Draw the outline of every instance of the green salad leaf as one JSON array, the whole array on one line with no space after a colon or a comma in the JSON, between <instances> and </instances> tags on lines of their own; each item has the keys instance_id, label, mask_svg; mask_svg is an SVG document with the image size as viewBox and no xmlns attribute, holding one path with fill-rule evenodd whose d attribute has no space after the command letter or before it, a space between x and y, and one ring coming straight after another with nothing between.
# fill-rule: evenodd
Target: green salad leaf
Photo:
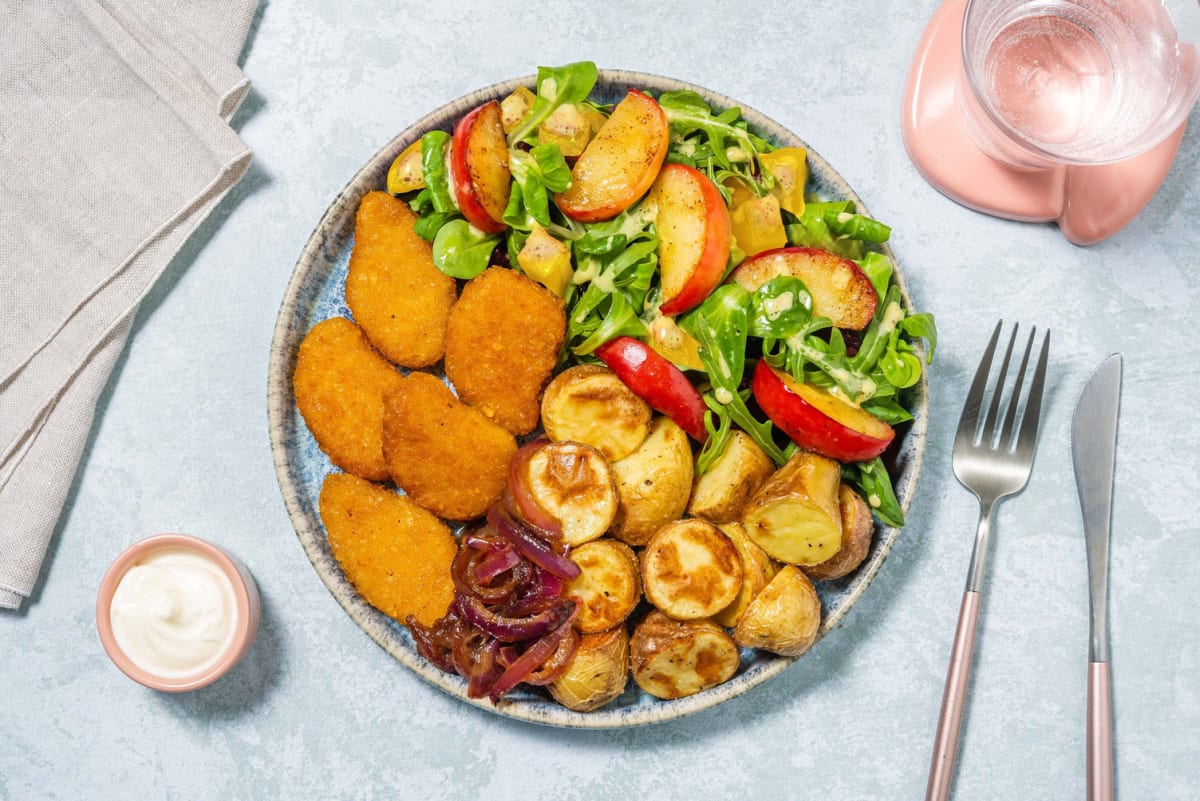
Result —
<instances>
[{"instance_id":1,"label":"green salad leaf","mask_svg":"<svg viewBox=\"0 0 1200 801\"><path fill-rule=\"evenodd\" d=\"M433 241L432 255L434 263L441 272L456 278L471 279L485 271L489 265L492 252L502 239L500 234L490 236L478 230L461 218L447 222L439 229Z\"/></svg>"},{"instance_id":2,"label":"green salad leaf","mask_svg":"<svg viewBox=\"0 0 1200 801\"><path fill-rule=\"evenodd\" d=\"M597 66L592 61L582 61L555 68L549 67L538 67L536 99L526 116L508 136L508 143L511 148L530 139L537 129L558 107L568 103L577 103L585 100L594 86L598 76Z\"/></svg>"}]
</instances>

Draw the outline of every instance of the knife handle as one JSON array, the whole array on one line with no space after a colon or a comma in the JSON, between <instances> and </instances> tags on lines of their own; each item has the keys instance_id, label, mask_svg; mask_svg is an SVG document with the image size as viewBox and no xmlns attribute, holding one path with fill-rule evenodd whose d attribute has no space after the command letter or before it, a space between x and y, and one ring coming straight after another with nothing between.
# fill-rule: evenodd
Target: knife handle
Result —
<instances>
[{"instance_id":1,"label":"knife handle","mask_svg":"<svg viewBox=\"0 0 1200 801\"><path fill-rule=\"evenodd\" d=\"M1112 735L1110 680L1109 664L1105 662L1090 662L1088 676L1087 749L1087 801L1109 801L1113 798Z\"/></svg>"},{"instance_id":2,"label":"knife handle","mask_svg":"<svg viewBox=\"0 0 1200 801\"><path fill-rule=\"evenodd\" d=\"M969 681L980 601L979 593L969 590L964 593L947 674L926 793L926 801L945 801L949 796L966 693Z\"/></svg>"}]
</instances>

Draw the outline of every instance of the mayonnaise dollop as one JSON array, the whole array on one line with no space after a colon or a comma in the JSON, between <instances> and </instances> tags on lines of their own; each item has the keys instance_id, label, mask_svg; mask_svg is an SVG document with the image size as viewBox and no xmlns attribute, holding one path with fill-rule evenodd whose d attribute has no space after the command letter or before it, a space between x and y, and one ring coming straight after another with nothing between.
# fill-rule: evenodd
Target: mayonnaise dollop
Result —
<instances>
[{"instance_id":1,"label":"mayonnaise dollop","mask_svg":"<svg viewBox=\"0 0 1200 801\"><path fill-rule=\"evenodd\" d=\"M193 676L209 668L228 650L234 635L237 612L233 584L219 566L202 554L182 549L164 549L150 553L125 573L116 588L110 608L110 618L115 640L122 651L139 668L158 677L173 679Z\"/></svg>"}]
</instances>

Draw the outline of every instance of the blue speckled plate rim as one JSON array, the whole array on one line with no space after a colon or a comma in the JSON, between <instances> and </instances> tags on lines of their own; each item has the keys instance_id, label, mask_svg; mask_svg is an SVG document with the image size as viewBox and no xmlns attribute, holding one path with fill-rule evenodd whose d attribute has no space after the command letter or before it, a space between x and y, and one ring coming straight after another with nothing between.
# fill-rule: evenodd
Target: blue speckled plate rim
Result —
<instances>
[{"instance_id":1,"label":"blue speckled plate rim","mask_svg":"<svg viewBox=\"0 0 1200 801\"><path fill-rule=\"evenodd\" d=\"M273 460L286 507L305 552L327 588L356 624L398 661L437 688L476 707L524 721L569 728L609 729L663 722L701 711L740 695L786 669L796 659L776 656L755 663L724 684L687 698L585 713L575 712L537 696L502 701L495 706L485 699L467 699L463 679L443 672L423 660L387 616L367 604L349 583L330 551L322 523L308 512L301 496L288 428L296 409L291 383L297 349L310 324L300 305L309 287L321 285L337 264L337 257L350 242L357 203L366 192L382 187L384 175L393 158L426 131L436 128L447 129L466 111L490 99L504 97L519 85L533 86L535 76L525 76L492 85L460 97L409 126L371 158L336 196L306 243L284 295L274 331L268 371L268 419ZM596 90L615 92L632 87L658 92L680 89L696 91L718 109L738 106L754 131L779 145L803 147L807 150L811 176L829 196L853 200L864 214L870 214L856 194L834 169L799 137L766 116L719 93L675 79L634 71L601 69ZM928 413L925 375L914 390L915 419L905 433L896 462L901 466L895 489L904 511L909 511L923 459ZM900 532L897 528L879 527L868 560L852 575L835 609L825 615L817 640L837 626L877 574ZM898 264L895 275L907 307L914 308ZM887 245L881 249L895 263L895 256Z\"/></svg>"}]
</instances>

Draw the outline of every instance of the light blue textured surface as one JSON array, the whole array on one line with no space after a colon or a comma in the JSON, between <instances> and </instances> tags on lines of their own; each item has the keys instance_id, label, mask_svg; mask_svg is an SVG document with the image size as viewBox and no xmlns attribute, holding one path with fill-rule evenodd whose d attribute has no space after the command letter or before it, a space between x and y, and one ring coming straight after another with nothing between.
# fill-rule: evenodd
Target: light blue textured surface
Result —
<instances>
[{"instance_id":1,"label":"light blue textured surface","mask_svg":"<svg viewBox=\"0 0 1200 801\"><path fill-rule=\"evenodd\" d=\"M400 4L386 0L270 0L260 12L244 67L256 86L237 122L257 158L247 177L179 256L141 311L134 337L116 370L37 594L23 614L0 614L0 799L83 798L539 798L578 799L766 797L901 799L921 796L975 517L974 502L949 474L950 440L972 368L997 316L1053 328L1052 372L1038 460L1028 489L1000 510L954 797L1000 799L1082 797L1087 601L1082 533L1069 458L1070 417L1081 384L1107 353L1121 351L1126 362L1113 523L1111 615L1118 796L1130 799L1193 799L1198 781L1200 642L1194 621L1200 598L1195 465L1200 409L1194 402L1200 351L1192 338L1200 295L1200 194L1197 113L1168 181L1140 218L1107 243L1083 250L1069 245L1053 227L992 220L949 203L921 181L899 144L900 100L909 59L934 3L859 4L583 3ZM917 305L937 314L942 341L931 377L932 415L922 481L908 526L877 579L836 634L778 678L714 710L658 726L615 732L567 732L511 721L472 709L428 687L365 636L322 586L294 535L276 485L267 436L265 375L275 312L299 250L336 191L381 145L424 113L474 88L577 58L681 78L741 99L810 141L895 231L892 242ZM207 536L237 553L256 574L264 599L264 621L254 651L226 680L188 696L160 696L128 681L103 657L93 623L94 592L109 561L133 539L171 529Z\"/></svg>"}]
</instances>

